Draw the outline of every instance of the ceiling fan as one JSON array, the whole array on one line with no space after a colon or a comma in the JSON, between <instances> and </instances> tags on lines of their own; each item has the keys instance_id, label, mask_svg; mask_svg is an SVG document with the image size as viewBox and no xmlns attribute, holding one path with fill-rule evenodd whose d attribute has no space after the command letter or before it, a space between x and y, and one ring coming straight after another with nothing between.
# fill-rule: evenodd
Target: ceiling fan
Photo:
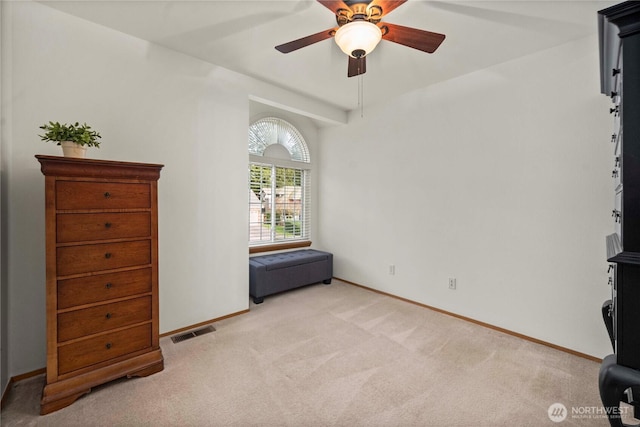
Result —
<instances>
[{"instance_id":1,"label":"ceiling fan","mask_svg":"<svg viewBox=\"0 0 640 427\"><path fill-rule=\"evenodd\" d=\"M445 39L446 35L380 21L383 17L406 2L408 0L316 0L335 14L338 26L318 33L276 46L277 50L283 53L288 53L329 38L334 37L341 50L348 55L348 78L366 73L366 55L370 53L382 39L420 50L429 53L433 53Z\"/></svg>"}]
</instances>

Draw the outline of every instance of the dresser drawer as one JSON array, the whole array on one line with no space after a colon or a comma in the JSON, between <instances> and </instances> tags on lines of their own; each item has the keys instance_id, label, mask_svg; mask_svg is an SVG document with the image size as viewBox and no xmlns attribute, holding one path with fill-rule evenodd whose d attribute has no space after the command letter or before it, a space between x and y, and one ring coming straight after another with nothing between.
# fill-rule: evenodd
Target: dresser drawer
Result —
<instances>
[{"instance_id":1,"label":"dresser drawer","mask_svg":"<svg viewBox=\"0 0 640 427\"><path fill-rule=\"evenodd\" d=\"M125 301L114 303L101 305L94 307L58 314L58 341L62 342L81 337L150 320L151 320L151 297L147 296Z\"/></svg>"},{"instance_id":2,"label":"dresser drawer","mask_svg":"<svg viewBox=\"0 0 640 427\"><path fill-rule=\"evenodd\" d=\"M56 219L57 241L60 243L101 240L124 238L147 237L151 236L151 224L150 215L147 211L137 213L102 213L80 214L61 214L57 215Z\"/></svg>"},{"instance_id":3,"label":"dresser drawer","mask_svg":"<svg viewBox=\"0 0 640 427\"><path fill-rule=\"evenodd\" d=\"M151 206L150 187L148 184L136 183L122 183L65 181L61 180L56 182L56 206L58 210L79 209L115 209L138 208L148 208Z\"/></svg>"},{"instance_id":4,"label":"dresser drawer","mask_svg":"<svg viewBox=\"0 0 640 427\"><path fill-rule=\"evenodd\" d=\"M129 242L85 245L62 247L56 249L57 254L56 265L58 276L63 276L82 273L93 272L133 266L151 264L151 240L143 240Z\"/></svg>"},{"instance_id":5,"label":"dresser drawer","mask_svg":"<svg viewBox=\"0 0 640 427\"><path fill-rule=\"evenodd\" d=\"M146 293L152 291L152 280L151 267L142 269L117 273L102 274L72 279L61 280L57 282L57 309L63 309L84 304L89 304L127 296Z\"/></svg>"},{"instance_id":6,"label":"dresser drawer","mask_svg":"<svg viewBox=\"0 0 640 427\"><path fill-rule=\"evenodd\" d=\"M85 367L137 351L146 349L151 347L151 337L152 331L151 324L143 325L119 331L90 338L67 345L63 345L58 348L58 370L59 374L65 374L76 370Z\"/></svg>"}]
</instances>

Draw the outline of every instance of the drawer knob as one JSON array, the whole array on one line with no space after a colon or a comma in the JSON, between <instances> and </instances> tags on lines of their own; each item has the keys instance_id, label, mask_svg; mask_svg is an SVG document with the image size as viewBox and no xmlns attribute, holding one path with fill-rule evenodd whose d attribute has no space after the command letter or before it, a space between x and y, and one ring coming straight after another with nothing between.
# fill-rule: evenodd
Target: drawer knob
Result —
<instances>
[{"instance_id":1,"label":"drawer knob","mask_svg":"<svg viewBox=\"0 0 640 427\"><path fill-rule=\"evenodd\" d=\"M111 229L112 224L108 222L106 223L105 224L105 228L109 229L110 227Z\"/></svg>"},{"instance_id":2,"label":"drawer knob","mask_svg":"<svg viewBox=\"0 0 640 427\"><path fill-rule=\"evenodd\" d=\"M106 319L111 319L112 315L111 313L107 313L105 316Z\"/></svg>"},{"instance_id":3,"label":"drawer knob","mask_svg":"<svg viewBox=\"0 0 640 427\"><path fill-rule=\"evenodd\" d=\"M110 192L105 192L104 195L105 198L110 198L111 196Z\"/></svg>"},{"instance_id":4,"label":"drawer knob","mask_svg":"<svg viewBox=\"0 0 640 427\"><path fill-rule=\"evenodd\" d=\"M111 289L112 288L112 284L113 283L109 282L105 284L105 288L107 289Z\"/></svg>"},{"instance_id":5,"label":"drawer knob","mask_svg":"<svg viewBox=\"0 0 640 427\"><path fill-rule=\"evenodd\" d=\"M111 343L106 343L105 347L107 348L105 349L111 349L112 345Z\"/></svg>"},{"instance_id":6,"label":"drawer knob","mask_svg":"<svg viewBox=\"0 0 640 427\"><path fill-rule=\"evenodd\" d=\"M106 259L110 259L112 255L111 253L105 253L105 257Z\"/></svg>"}]
</instances>

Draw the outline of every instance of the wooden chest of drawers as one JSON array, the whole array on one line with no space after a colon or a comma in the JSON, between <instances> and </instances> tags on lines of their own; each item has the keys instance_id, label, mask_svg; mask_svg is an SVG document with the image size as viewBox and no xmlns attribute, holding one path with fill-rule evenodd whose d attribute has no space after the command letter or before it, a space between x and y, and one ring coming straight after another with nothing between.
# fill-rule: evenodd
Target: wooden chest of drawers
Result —
<instances>
[{"instance_id":1,"label":"wooden chest of drawers","mask_svg":"<svg viewBox=\"0 0 640 427\"><path fill-rule=\"evenodd\" d=\"M46 242L47 376L41 400L41 413L46 414L65 407L96 386L124 376L145 376L163 370L163 359L159 343L157 205L157 183L162 165L69 158L37 155L45 180Z\"/></svg>"}]
</instances>

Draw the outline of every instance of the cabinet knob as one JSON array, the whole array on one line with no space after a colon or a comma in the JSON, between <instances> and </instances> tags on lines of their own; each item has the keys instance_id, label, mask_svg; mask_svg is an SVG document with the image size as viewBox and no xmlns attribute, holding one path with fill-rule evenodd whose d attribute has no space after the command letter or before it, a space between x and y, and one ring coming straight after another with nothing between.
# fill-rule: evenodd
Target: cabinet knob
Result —
<instances>
[{"instance_id":1,"label":"cabinet knob","mask_svg":"<svg viewBox=\"0 0 640 427\"><path fill-rule=\"evenodd\" d=\"M107 319L111 319L112 315L111 313L106 313L105 318Z\"/></svg>"},{"instance_id":2,"label":"cabinet knob","mask_svg":"<svg viewBox=\"0 0 640 427\"><path fill-rule=\"evenodd\" d=\"M105 253L105 257L106 259L110 259L112 255L111 253Z\"/></svg>"},{"instance_id":3,"label":"cabinet knob","mask_svg":"<svg viewBox=\"0 0 640 427\"><path fill-rule=\"evenodd\" d=\"M618 136L614 133L615 134L612 134L611 141L613 144L616 140L616 136Z\"/></svg>"},{"instance_id":4,"label":"cabinet knob","mask_svg":"<svg viewBox=\"0 0 640 427\"><path fill-rule=\"evenodd\" d=\"M616 168L620 166L620 157L616 157L615 160L615 166Z\"/></svg>"},{"instance_id":5,"label":"cabinet knob","mask_svg":"<svg viewBox=\"0 0 640 427\"><path fill-rule=\"evenodd\" d=\"M111 229L112 224L108 222L106 223L105 224L105 228L109 229L110 227Z\"/></svg>"},{"instance_id":6,"label":"cabinet knob","mask_svg":"<svg viewBox=\"0 0 640 427\"><path fill-rule=\"evenodd\" d=\"M616 106L613 108L608 109L610 110L610 114L614 114L617 115L619 111L619 106Z\"/></svg>"},{"instance_id":7,"label":"cabinet knob","mask_svg":"<svg viewBox=\"0 0 640 427\"><path fill-rule=\"evenodd\" d=\"M105 349L111 349L112 345L111 343L106 343L105 347L107 348Z\"/></svg>"},{"instance_id":8,"label":"cabinet knob","mask_svg":"<svg viewBox=\"0 0 640 427\"><path fill-rule=\"evenodd\" d=\"M620 172L616 169L615 168L612 172L612 177L614 178L618 177L619 173Z\"/></svg>"},{"instance_id":9,"label":"cabinet knob","mask_svg":"<svg viewBox=\"0 0 640 427\"><path fill-rule=\"evenodd\" d=\"M113 283L109 282L105 284L105 288L107 289L111 289L112 288L112 284Z\"/></svg>"},{"instance_id":10,"label":"cabinet knob","mask_svg":"<svg viewBox=\"0 0 640 427\"><path fill-rule=\"evenodd\" d=\"M621 72L621 69L617 68L613 68L612 71L612 76L615 76Z\"/></svg>"},{"instance_id":11,"label":"cabinet knob","mask_svg":"<svg viewBox=\"0 0 640 427\"><path fill-rule=\"evenodd\" d=\"M105 192L104 195L105 198L110 198L111 196L110 192Z\"/></svg>"},{"instance_id":12,"label":"cabinet knob","mask_svg":"<svg viewBox=\"0 0 640 427\"><path fill-rule=\"evenodd\" d=\"M618 92L614 91L612 91L611 94L611 98L616 98L614 97L618 96Z\"/></svg>"}]
</instances>

